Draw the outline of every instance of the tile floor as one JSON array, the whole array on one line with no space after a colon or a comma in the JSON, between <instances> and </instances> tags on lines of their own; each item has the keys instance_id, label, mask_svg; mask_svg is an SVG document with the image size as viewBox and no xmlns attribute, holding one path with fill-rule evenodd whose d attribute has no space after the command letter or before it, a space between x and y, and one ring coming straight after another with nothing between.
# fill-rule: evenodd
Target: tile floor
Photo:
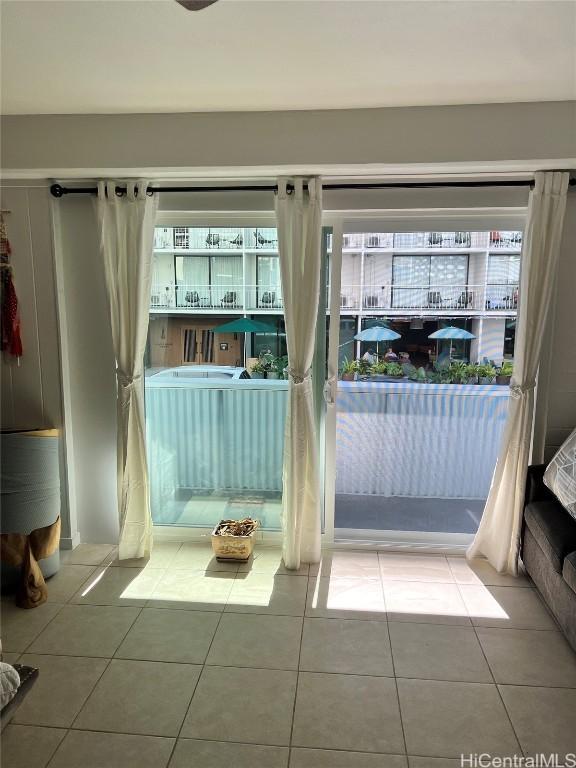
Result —
<instances>
[{"instance_id":1,"label":"tile floor","mask_svg":"<svg viewBox=\"0 0 576 768\"><path fill-rule=\"evenodd\" d=\"M282 566L278 550L259 548L252 562L242 566L216 563L206 545L160 544L148 562L119 562L113 547L83 545L64 556L62 569L49 583L50 601L36 610L23 611L2 599L2 636L6 658L39 667L39 681L2 735L3 764L12 768L291 768L447 768L460 765L459 755L481 752L502 756L576 752L576 659L528 580L501 577L482 561L471 566L458 557L340 551L325 554L321 563L290 574Z\"/></svg>"}]
</instances>

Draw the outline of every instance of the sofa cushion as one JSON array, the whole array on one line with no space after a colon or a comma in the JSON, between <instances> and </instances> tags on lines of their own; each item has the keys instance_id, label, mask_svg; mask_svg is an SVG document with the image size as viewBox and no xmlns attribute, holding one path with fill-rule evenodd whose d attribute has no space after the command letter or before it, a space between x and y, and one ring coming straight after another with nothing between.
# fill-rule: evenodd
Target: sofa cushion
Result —
<instances>
[{"instance_id":1,"label":"sofa cushion","mask_svg":"<svg viewBox=\"0 0 576 768\"><path fill-rule=\"evenodd\" d=\"M562 575L564 579L574 592L576 593L576 552L572 552L565 558Z\"/></svg>"},{"instance_id":2,"label":"sofa cushion","mask_svg":"<svg viewBox=\"0 0 576 768\"><path fill-rule=\"evenodd\" d=\"M576 520L576 429L574 429L550 462L545 472L543 479L545 484L554 494L572 517Z\"/></svg>"},{"instance_id":3,"label":"sofa cushion","mask_svg":"<svg viewBox=\"0 0 576 768\"><path fill-rule=\"evenodd\" d=\"M569 554L576 551L576 521L570 516L558 501L541 501L531 503L526 506L524 516L525 522L544 553L550 561L553 568L558 574L562 574L564 558Z\"/></svg>"}]
</instances>

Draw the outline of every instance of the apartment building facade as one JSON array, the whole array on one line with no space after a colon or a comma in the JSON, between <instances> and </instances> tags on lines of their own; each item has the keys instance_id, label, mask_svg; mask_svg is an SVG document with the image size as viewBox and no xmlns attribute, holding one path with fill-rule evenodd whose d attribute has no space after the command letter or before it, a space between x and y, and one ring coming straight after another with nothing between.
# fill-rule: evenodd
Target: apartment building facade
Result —
<instances>
[{"instance_id":1,"label":"apartment building facade","mask_svg":"<svg viewBox=\"0 0 576 768\"><path fill-rule=\"evenodd\" d=\"M343 236L340 300L340 357L359 357L368 347L353 340L355 333L383 320L400 333L401 339L393 345L397 350L432 358L438 347L427 337L440 327L451 324L468 329L476 338L456 346L455 353L472 361L488 359L498 363L513 356L521 257L522 233L518 231L487 231L479 232L409 232L353 234ZM249 354L254 355L267 348L280 355L285 351L282 296L276 230L272 228L220 227L158 227L155 234L148 361L151 366L196 363L236 364L242 359L242 340L226 333L213 337L212 329L236 316L248 316L262 320L274 331L268 334L251 334ZM327 241L326 307L330 315L330 263L331 241Z\"/></svg>"}]
</instances>

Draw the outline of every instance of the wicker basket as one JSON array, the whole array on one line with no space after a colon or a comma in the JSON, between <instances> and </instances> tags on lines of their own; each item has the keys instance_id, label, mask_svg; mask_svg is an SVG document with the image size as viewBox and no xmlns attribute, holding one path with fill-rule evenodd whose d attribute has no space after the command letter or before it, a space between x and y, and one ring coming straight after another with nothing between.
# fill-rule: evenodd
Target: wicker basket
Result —
<instances>
[{"instance_id":1,"label":"wicker basket","mask_svg":"<svg viewBox=\"0 0 576 768\"><path fill-rule=\"evenodd\" d=\"M218 561L247 561L252 553L254 546L254 536L256 528L246 535L241 535L221 534L217 532L224 521L220 521L216 526L212 532L211 538L213 551Z\"/></svg>"}]
</instances>

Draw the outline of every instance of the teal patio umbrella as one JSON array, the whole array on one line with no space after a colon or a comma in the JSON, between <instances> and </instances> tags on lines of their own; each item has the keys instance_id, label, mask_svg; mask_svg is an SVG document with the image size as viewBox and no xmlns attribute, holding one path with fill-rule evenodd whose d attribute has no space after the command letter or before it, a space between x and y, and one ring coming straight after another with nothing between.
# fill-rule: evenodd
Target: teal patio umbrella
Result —
<instances>
[{"instance_id":1,"label":"teal patio umbrella","mask_svg":"<svg viewBox=\"0 0 576 768\"><path fill-rule=\"evenodd\" d=\"M446 339L451 340L468 340L476 338L475 335L462 328L451 326L442 328L430 334L428 338L438 340ZM450 343L450 351L449 355L451 358L452 352L452 346ZM437 359L438 357L438 343L437 345Z\"/></svg>"},{"instance_id":2,"label":"teal patio umbrella","mask_svg":"<svg viewBox=\"0 0 576 768\"><path fill-rule=\"evenodd\" d=\"M429 339L447 339L468 340L476 338L475 335L459 327L450 326L448 327L442 328L429 335Z\"/></svg>"},{"instance_id":3,"label":"teal patio umbrella","mask_svg":"<svg viewBox=\"0 0 576 768\"><path fill-rule=\"evenodd\" d=\"M212 329L213 333L230 333L234 334L239 333L244 333L244 363L246 366L246 334L251 333L276 333L276 328L259 321L253 320L249 318L243 317L218 326Z\"/></svg>"},{"instance_id":4,"label":"teal patio umbrella","mask_svg":"<svg viewBox=\"0 0 576 768\"><path fill-rule=\"evenodd\" d=\"M379 357L379 342L384 341L391 341L401 338L400 334L385 326L374 326L360 332L354 336L355 340L366 342L376 342L377 348L377 354Z\"/></svg>"}]
</instances>

